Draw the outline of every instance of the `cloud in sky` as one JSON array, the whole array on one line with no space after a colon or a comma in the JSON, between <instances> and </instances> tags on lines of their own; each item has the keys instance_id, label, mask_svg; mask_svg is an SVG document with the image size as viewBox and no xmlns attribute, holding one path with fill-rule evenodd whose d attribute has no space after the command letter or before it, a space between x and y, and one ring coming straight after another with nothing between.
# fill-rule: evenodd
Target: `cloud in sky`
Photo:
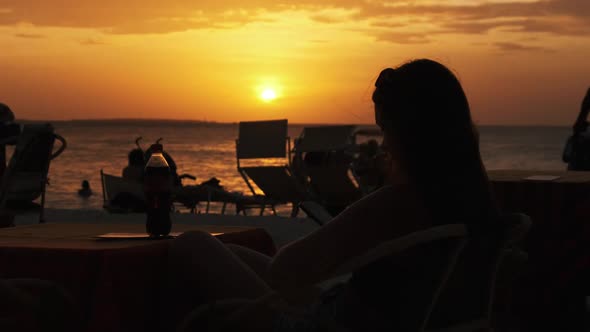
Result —
<instances>
[{"instance_id":1,"label":"cloud in sky","mask_svg":"<svg viewBox=\"0 0 590 332\"><path fill-rule=\"evenodd\" d=\"M552 52L554 51L548 48L537 46L533 46L510 42L497 42L493 44L501 51L504 52L510 52L529 51L548 52Z\"/></svg>"},{"instance_id":2,"label":"cloud in sky","mask_svg":"<svg viewBox=\"0 0 590 332\"><path fill-rule=\"evenodd\" d=\"M86 45L90 46L99 45L104 45L108 44L103 40L98 38L87 38L79 41L81 45Z\"/></svg>"},{"instance_id":3,"label":"cloud in sky","mask_svg":"<svg viewBox=\"0 0 590 332\"><path fill-rule=\"evenodd\" d=\"M132 0L56 0L52 1L30 0L0 0L0 26L28 23L39 26L86 28L97 29L107 33L141 34L146 33L164 33L207 28L234 28L250 23L269 20L289 11L305 11L310 19L325 24L357 23L365 25L367 34L381 40L402 43L426 43L441 34L485 34L495 30L516 33L546 33L555 35L582 36L590 34L590 0L554 0L499 2L459 2L418 0L412 2L397 0L384 1L340 0L253 0L249 1L235 0L223 0L200 2L189 0L171 0L167 1L149 0L140 1ZM425 28L422 23L429 23Z\"/></svg>"},{"instance_id":4,"label":"cloud in sky","mask_svg":"<svg viewBox=\"0 0 590 332\"><path fill-rule=\"evenodd\" d=\"M46 36L41 34L29 33L18 33L14 34L14 36L19 38L34 39L39 39L46 38Z\"/></svg>"}]
</instances>

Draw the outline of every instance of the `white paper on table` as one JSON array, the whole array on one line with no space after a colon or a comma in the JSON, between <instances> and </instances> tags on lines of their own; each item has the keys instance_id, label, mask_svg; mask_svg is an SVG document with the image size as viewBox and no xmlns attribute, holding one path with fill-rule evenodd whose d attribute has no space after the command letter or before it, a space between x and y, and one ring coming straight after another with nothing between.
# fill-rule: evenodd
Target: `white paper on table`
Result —
<instances>
[{"instance_id":1,"label":"white paper on table","mask_svg":"<svg viewBox=\"0 0 590 332\"><path fill-rule=\"evenodd\" d=\"M107 234L102 234L95 237L97 239L122 239L120 240L127 239L153 239L146 233L105 233ZM170 232L166 238L172 238L180 236L184 232ZM214 236L222 235L224 233L209 233Z\"/></svg>"},{"instance_id":2,"label":"white paper on table","mask_svg":"<svg viewBox=\"0 0 590 332\"><path fill-rule=\"evenodd\" d=\"M524 180L537 181L553 181L558 179L562 177L561 176L549 175L532 175L534 176L525 177Z\"/></svg>"}]
</instances>

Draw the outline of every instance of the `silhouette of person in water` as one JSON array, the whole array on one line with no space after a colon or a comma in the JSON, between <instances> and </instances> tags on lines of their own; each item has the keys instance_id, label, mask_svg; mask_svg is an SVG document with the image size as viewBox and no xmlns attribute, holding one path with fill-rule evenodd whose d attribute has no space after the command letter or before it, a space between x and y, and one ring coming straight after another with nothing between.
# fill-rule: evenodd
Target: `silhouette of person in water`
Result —
<instances>
[{"instance_id":1,"label":"silhouette of person in water","mask_svg":"<svg viewBox=\"0 0 590 332\"><path fill-rule=\"evenodd\" d=\"M84 198L86 198L90 197L93 193L87 180L83 180L81 184L81 188L78 191L78 195Z\"/></svg>"},{"instance_id":2,"label":"silhouette of person in water","mask_svg":"<svg viewBox=\"0 0 590 332\"><path fill-rule=\"evenodd\" d=\"M582 102L580 112L573 126L573 134L568 139L563 154L562 158L564 162L568 163L568 170L581 171L590 171L590 132L588 132L588 128L589 124L587 119L590 112L590 88L589 88Z\"/></svg>"},{"instance_id":3,"label":"silhouette of person in water","mask_svg":"<svg viewBox=\"0 0 590 332\"><path fill-rule=\"evenodd\" d=\"M376 81L373 96L376 122L384 132L383 148L391 160L389 171L389 183L354 203L323 226L310 234L282 247L272 259L243 247L224 244L206 232L186 232L172 243L169 252L170 289L165 293L175 298L169 300L171 313L182 317L197 305L230 298L256 299L274 290L291 300L295 300L299 290L329 278L337 267L386 241L438 225L461 223L466 224L470 231L486 232L497 227L497 215L485 169L481 160L477 133L471 118L468 102L460 83L451 71L437 62L424 59L409 62L395 69L390 68L383 70ZM305 308L306 316L292 316L282 311L264 310L249 312L247 321L242 320L237 330L280 331L295 331L294 326L304 326L303 331L321 331L315 319L331 321L352 331L405 330L399 327L406 311L407 300L422 292L429 276L406 272L409 267L392 257L393 261L381 262L355 272L347 283L324 294L323 300ZM419 262L421 266L441 258L418 256L400 260L407 263ZM205 331L207 318L184 327L188 330ZM171 324L175 323L177 317L171 317Z\"/></svg>"}]
</instances>

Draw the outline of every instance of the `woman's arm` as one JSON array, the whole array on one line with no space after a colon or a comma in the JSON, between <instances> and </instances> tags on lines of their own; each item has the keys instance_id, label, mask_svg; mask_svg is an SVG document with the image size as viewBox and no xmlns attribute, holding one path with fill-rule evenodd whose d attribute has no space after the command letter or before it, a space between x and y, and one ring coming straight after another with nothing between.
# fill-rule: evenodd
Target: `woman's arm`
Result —
<instances>
[{"instance_id":1,"label":"woman's arm","mask_svg":"<svg viewBox=\"0 0 590 332\"><path fill-rule=\"evenodd\" d=\"M315 284L328 278L333 270L351 258L361 254L374 247L381 242L424 228L426 219L422 215L423 209L419 209L412 194L402 192L391 186L387 186L369 195L352 205L331 221L309 235L288 245L280 250L271 263L266 278L271 288L279 290L286 290L299 288Z\"/></svg>"}]
</instances>

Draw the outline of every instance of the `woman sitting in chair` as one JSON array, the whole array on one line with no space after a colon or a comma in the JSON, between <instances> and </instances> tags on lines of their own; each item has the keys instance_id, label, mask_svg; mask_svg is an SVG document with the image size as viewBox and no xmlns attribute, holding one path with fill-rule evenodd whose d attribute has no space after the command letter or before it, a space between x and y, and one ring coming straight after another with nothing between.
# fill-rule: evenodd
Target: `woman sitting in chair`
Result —
<instances>
[{"instance_id":1,"label":"woman sitting in chair","mask_svg":"<svg viewBox=\"0 0 590 332\"><path fill-rule=\"evenodd\" d=\"M184 306L177 314L185 314L190 307L218 300L234 298L256 299L274 289L287 296L295 290L326 280L337 267L383 242L435 226L455 223L466 224L470 231L492 227L497 219L485 169L481 161L477 134L472 122L468 102L459 81L445 66L430 60L422 59L409 62L395 69L388 68L380 72L373 95L376 122L384 132L384 150L388 153L390 162L388 184L354 203L322 227L310 234L281 248L275 257L271 258L235 245L225 245L207 233L197 232L185 233L174 242L171 251L171 276L175 305ZM352 330L358 329L376 331L385 326L395 326L396 317L382 308L387 305L402 308L405 300L395 298L397 290L408 286L414 277L378 264L354 272L352 280L320 297L320 301L306 308L307 319L295 318L280 312L260 312L240 325L244 330L275 331L320 331L314 317L327 318ZM362 322L363 327L358 327L350 321Z\"/></svg>"}]
</instances>

